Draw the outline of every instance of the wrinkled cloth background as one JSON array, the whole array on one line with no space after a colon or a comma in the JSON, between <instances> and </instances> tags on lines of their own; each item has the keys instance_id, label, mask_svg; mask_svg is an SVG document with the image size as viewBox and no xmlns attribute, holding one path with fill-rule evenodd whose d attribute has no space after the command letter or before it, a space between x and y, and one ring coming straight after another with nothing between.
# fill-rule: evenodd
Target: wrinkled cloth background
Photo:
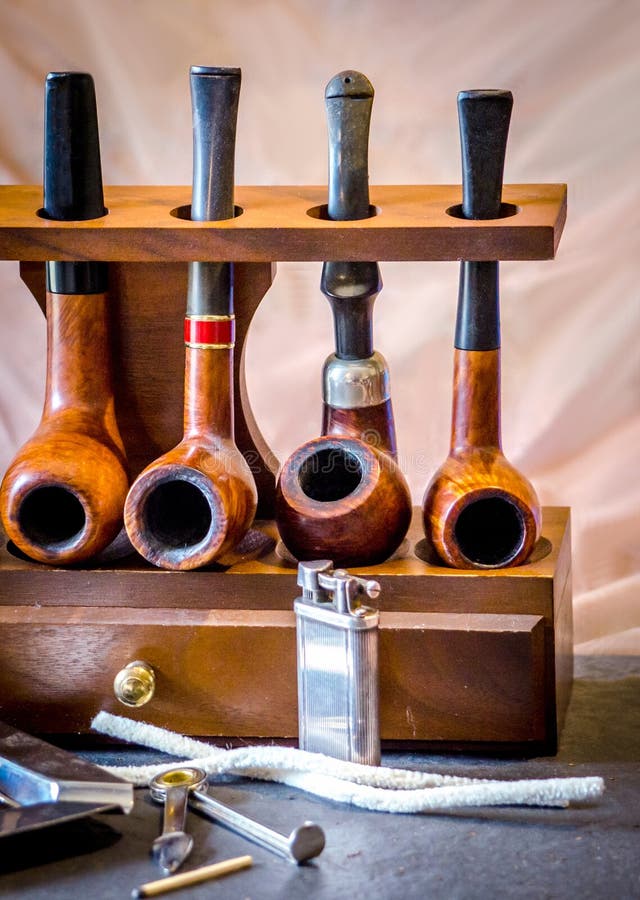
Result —
<instances>
[{"instance_id":1,"label":"wrinkled cloth background","mask_svg":"<svg viewBox=\"0 0 640 900\"><path fill-rule=\"evenodd\" d=\"M44 79L49 70L80 69L93 73L97 89L104 179L107 184L191 184L191 116L188 75L190 64L241 66L243 72L236 164L237 184L326 184L327 156L323 93L328 78L345 68L361 69L375 86L370 162L371 183L460 183L460 163L456 95L461 88L511 88L515 100L505 172L506 182L568 182L569 216L556 260L502 264L503 438L506 455L532 479L544 504L572 506L576 645L580 652L640 653L640 481L637 473L640 442L639 163L640 8L635 0L477 0L374 0L370 2L276 0L4 0L0 6L0 182L41 183ZM384 289L376 304L376 345L389 361L402 464L418 503L429 479L448 451L457 263L383 263ZM320 263L280 264L273 289L257 314L249 341L248 380L257 422L280 460L319 431L320 419L320 368L333 343L329 307L319 291ZM0 467L2 471L38 422L44 388L45 320L18 277L16 262L0 262Z\"/></svg>"}]
</instances>

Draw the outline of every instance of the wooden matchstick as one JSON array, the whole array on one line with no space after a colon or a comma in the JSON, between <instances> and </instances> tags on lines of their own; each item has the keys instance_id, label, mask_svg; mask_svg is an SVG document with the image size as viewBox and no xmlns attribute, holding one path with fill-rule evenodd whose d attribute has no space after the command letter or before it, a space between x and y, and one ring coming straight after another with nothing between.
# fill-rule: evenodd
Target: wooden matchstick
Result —
<instances>
[{"instance_id":1,"label":"wooden matchstick","mask_svg":"<svg viewBox=\"0 0 640 900\"><path fill-rule=\"evenodd\" d=\"M156 896L167 892L222 876L253 865L253 858L249 855L233 858L187 872L174 875L141 885L131 893L133 898L144 898Z\"/></svg>"}]
</instances>

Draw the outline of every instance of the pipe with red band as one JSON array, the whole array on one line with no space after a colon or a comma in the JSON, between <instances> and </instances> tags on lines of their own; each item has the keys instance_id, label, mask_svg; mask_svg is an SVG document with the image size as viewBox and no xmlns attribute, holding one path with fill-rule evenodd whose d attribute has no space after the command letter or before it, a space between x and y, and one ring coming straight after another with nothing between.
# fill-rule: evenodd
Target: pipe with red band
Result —
<instances>
[{"instance_id":1,"label":"pipe with red band","mask_svg":"<svg viewBox=\"0 0 640 900\"><path fill-rule=\"evenodd\" d=\"M185 344L190 347L220 349L233 347L235 342L235 318L231 316L216 316L200 317L186 316L184 322L184 336Z\"/></svg>"}]
</instances>

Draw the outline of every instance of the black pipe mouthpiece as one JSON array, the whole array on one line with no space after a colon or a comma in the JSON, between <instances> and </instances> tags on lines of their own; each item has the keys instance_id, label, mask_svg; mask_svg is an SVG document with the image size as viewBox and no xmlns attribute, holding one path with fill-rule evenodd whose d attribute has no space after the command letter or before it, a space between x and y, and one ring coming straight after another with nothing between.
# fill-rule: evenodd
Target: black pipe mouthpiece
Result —
<instances>
[{"instance_id":1,"label":"black pipe mouthpiece","mask_svg":"<svg viewBox=\"0 0 640 900\"><path fill-rule=\"evenodd\" d=\"M321 278L321 290L330 302L333 314L336 350L336 357L343 359L366 359L374 353L372 320L374 300L382 287L379 265L375 262L348 262L330 261L324 263Z\"/></svg>"},{"instance_id":2,"label":"black pipe mouthpiece","mask_svg":"<svg viewBox=\"0 0 640 900\"><path fill-rule=\"evenodd\" d=\"M329 180L328 219L342 221L369 218L368 147L371 114L374 92L372 85L364 75L355 71L347 70L333 77L325 88L325 101L329 138Z\"/></svg>"},{"instance_id":3,"label":"black pipe mouthpiece","mask_svg":"<svg viewBox=\"0 0 640 900\"><path fill-rule=\"evenodd\" d=\"M234 218L235 152L237 119L241 81L241 70L237 68L192 66L190 70L193 134L193 167L191 219L195 221L217 221ZM187 315L230 315L233 310L233 264L226 262L196 262L189 264L189 279L187 297Z\"/></svg>"},{"instance_id":4,"label":"black pipe mouthpiece","mask_svg":"<svg viewBox=\"0 0 640 900\"><path fill-rule=\"evenodd\" d=\"M43 207L46 218L64 221L82 221L105 216L95 89L91 74L76 72L54 72L47 75L45 93L44 197Z\"/></svg>"},{"instance_id":5,"label":"black pipe mouthpiece","mask_svg":"<svg viewBox=\"0 0 640 900\"><path fill-rule=\"evenodd\" d=\"M458 93L458 106L462 159L462 179L463 193L462 210L463 218L478 220L499 218L500 214L505 156L513 99L511 92L503 90L469 90Z\"/></svg>"},{"instance_id":6,"label":"black pipe mouthpiece","mask_svg":"<svg viewBox=\"0 0 640 900\"><path fill-rule=\"evenodd\" d=\"M45 87L43 214L46 218L61 221L82 221L105 216L96 101L94 83L91 74L77 72L54 72L47 75ZM107 288L108 268L106 263L81 261L47 262L46 269L47 291L58 294L103 294Z\"/></svg>"},{"instance_id":7,"label":"black pipe mouthpiece","mask_svg":"<svg viewBox=\"0 0 640 900\"><path fill-rule=\"evenodd\" d=\"M495 261L484 261L478 262L462 261L460 268L458 304L454 346L458 349L467 350L493 350L500 347L499 293L499 263Z\"/></svg>"},{"instance_id":8,"label":"black pipe mouthpiece","mask_svg":"<svg viewBox=\"0 0 640 900\"><path fill-rule=\"evenodd\" d=\"M241 69L234 68L191 66L190 73L193 127L193 177L191 219L195 221L215 221L234 218L234 171L237 117L241 82Z\"/></svg>"},{"instance_id":9,"label":"black pipe mouthpiece","mask_svg":"<svg viewBox=\"0 0 640 900\"><path fill-rule=\"evenodd\" d=\"M368 162L369 131L374 91L368 79L358 71L346 70L333 77L326 86L325 97L329 143L328 217L333 220L346 221L368 218L370 212ZM382 286L378 262L357 262L328 261L322 266L321 289L331 304L334 320L336 355L342 359L366 359L374 353L372 321L373 303Z\"/></svg>"},{"instance_id":10,"label":"black pipe mouthpiece","mask_svg":"<svg viewBox=\"0 0 640 900\"><path fill-rule=\"evenodd\" d=\"M511 92L502 90L472 90L460 92L457 97L462 159L462 212L464 218L479 220L494 219L500 217L505 156L513 99ZM463 350L496 350L500 345L499 282L499 265L497 261L462 261L460 269L459 294L455 338L455 348Z\"/></svg>"},{"instance_id":11,"label":"black pipe mouthpiece","mask_svg":"<svg viewBox=\"0 0 640 900\"><path fill-rule=\"evenodd\" d=\"M84 261L51 261L46 263L46 290L51 293L69 295L80 294L85 295L106 293L108 283L108 264L104 262Z\"/></svg>"}]
</instances>

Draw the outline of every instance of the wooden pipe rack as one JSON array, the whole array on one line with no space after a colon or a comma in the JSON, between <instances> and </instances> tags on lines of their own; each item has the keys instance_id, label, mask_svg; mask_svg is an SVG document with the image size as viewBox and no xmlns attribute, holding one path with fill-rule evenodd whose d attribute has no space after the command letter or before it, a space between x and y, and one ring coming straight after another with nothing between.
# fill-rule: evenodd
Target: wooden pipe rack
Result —
<instances>
[{"instance_id":1,"label":"wooden pipe rack","mask_svg":"<svg viewBox=\"0 0 640 900\"><path fill-rule=\"evenodd\" d=\"M188 260L235 262L236 357L235 439L252 466L259 489L259 520L251 539L223 563L193 572L162 572L136 556L105 557L93 567L61 569L31 562L0 542L0 717L32 732L56 734L86 733L95 714L102 708L188 733L216 738L295 740L297 730L294 599L297 594L294 563L277 552L273 510L275 461L251 412L244 375L246 338L253 315L274 280L275 261L346 259L363 260L553 259L566 216L566 185L505 185L505 218L473 222L454 216L461 199L461 186L372 186L373 216L361 221L335 222L322 218L326 187L237 187L237 218L220 223L189 221L189 187L113 187L105 189L106 217L85 222L58 222L39 217L40 186L0 186L0 258L19 261L23 279L43 309L45 260L98 260L109 261L116 409L133 476L182 437L183 325ZM513 569L465 573L440 566L423 539L418 513L405 544L392 560L366 570L381 582L381 730L384 741L466 749L513 748L554 752L568 699L572 675L571 563L568 509L545 509L542 538L528 563ZM142 658L157 677L153 698L139 709L128 709L114 695L113 678L127 663Z\"/></svg>"}]
</instances>

